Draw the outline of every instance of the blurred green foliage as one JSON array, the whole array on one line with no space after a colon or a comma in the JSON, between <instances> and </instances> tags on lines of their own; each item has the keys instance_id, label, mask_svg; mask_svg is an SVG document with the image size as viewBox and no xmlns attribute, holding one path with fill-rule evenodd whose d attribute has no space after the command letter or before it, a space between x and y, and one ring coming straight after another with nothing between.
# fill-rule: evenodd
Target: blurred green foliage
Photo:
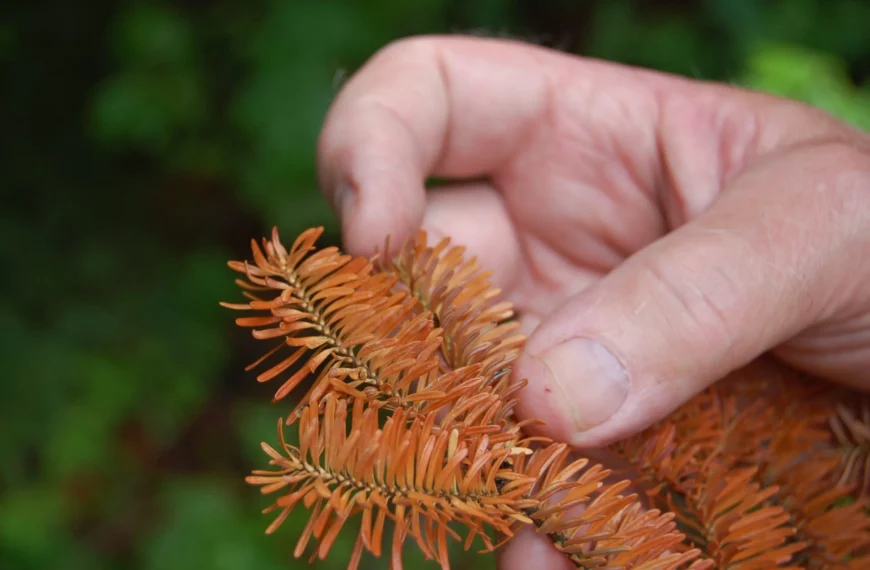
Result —
<instances>
[{"instance_id":1,"label":"blurred green foliage","mask_svg":"<svg viewBox=\"0 0 870 570\"><path fill-rule=\"evenodd\" d=\"M273 437L276 412L268 403L271 388L258 386L241 370L257 351L217 303L236 295L225 260L246 256L246 242L276 223L288 237L310 225L326 223L335 242L335 223L315 185L315 140L325 112L341 81L379 48L397 37L428 32L469 32L526 37L553 47L703 78L729 81L807 101L870 130L870 4L861 0L746 0L547 2L493 0L345 1L272 0L96 1L80 4L57 1L16 3L0 22L3 136L0 140L0 237L4 302L0 307L0 455L0 569L102 568L263 570L293 567L292 546L304 519L293 517L275 538L262 535L268 520L257 511L268 503L241 481L250 468L263 464L258 442ZM332 558L314 567L343 568L352 542L339 541ZM492 567L492 556L457 556L457 567Z\"/></svg>"}]
</instances>

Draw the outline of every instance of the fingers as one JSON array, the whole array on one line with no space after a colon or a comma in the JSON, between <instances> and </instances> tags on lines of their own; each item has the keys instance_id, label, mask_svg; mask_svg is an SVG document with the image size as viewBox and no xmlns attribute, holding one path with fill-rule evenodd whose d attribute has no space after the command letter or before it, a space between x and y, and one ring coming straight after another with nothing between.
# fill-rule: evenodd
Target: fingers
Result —
<instances>
[{"instance_id":1,"label":"fingers","mask_svg":"<svg viewBox=\"0 0 870 570\"><path fill-rule=\"evenodd\" d=\"M492 273L491 281L502 289L510 288L520 268L520 253L516 233L500 194L491 185L484 183L464 183L445 187L430 192L424 216L423 228L430 234L430 243L434 243L444 237L449 237L452 244L464 246L466 250L466 258L475 257L482 268Z\"/></svg>"},{"instance_id":2,"label":"fingers","mask_svg":"<svg viewBox=\"0 0 870 570\"><path fill-rule=\"evenodd\" d=\"M572 570L574 566L565 555L557 551L546 535L539 534L533 529L527 526L520 529L515 536L496 552L497 558L497 565L499 570L527 570L531 567L550 570L557 570L561 569Z\"/></svg>"},{"instance_id":3,"label":"fingers","mask_svg":"<svg viewBox=\"0 0 870 570\"><path fill-rule=\"evenodd\" d=\"M420 37L394 43L377 54L347 83L330 110L320 137L318 153L320 184L341 218L347 249L355 253L368 253L390 233L396 243L410 236L421 224L426 200L424 180L431 175L461 179L493 174L532 144L543 150L542 142L556 137L540 135L547 129L565 129L563 122L577 125L578 134L605 130L611 136L627 122L637 123L651 133L654 113L648 104L639 104L640 93L648 93L651 73L578 58L522 43L465 37ZM642 109L649 117L618 121L613 116L626 109ZM637 125L629 130L637 147ZM572 129L566 136L577 138Z\"/></svg>"},{"instance_id":4,"label":"fingers","mask_svg":"<svg viewBox=\"0 0 870 570\"><path fill-rule=\"evenodd\" d=\"M543 430L551 437L585 447L605 444L644 429L723 376L816 323L835 321L870 307L866 283L870 275L870 158L855 145L830 142L811 144L775 155L740 175L712 205L695 220L636 254L597 284L578 295L540 325L531 338L514 374L531 381L520 399L519 414L548 420ZM863 370L870 364L870 355L858 347L852 353L865 356L841 361Z\"/></svg>"},{"instance_id":5,"label":"fingers","mask_svg":"<svg viewBox=\"0 0 870 570\"><path fill-rule=\"evenodd\" d=\"M381 243L388 232L401 241L420 225L425 202L424 181L427 176L472 177L489 172L515 152L523 133L531 129L545 104L546 80L527 52L537 51L517 45L500 45L496 51L488 40L469 38L443 39L417 38L390 45L374 57L345 87L328 115L319 144L319 169L322 186L342 218L348 248L367 251L370 246Z\"/></svg>"}]
</instances>

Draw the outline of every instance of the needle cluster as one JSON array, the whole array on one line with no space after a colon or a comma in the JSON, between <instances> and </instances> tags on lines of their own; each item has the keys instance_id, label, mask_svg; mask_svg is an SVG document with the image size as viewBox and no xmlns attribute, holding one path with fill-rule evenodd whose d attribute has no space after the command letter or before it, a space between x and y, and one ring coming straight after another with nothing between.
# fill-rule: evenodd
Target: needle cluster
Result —
<instances>
[{"instance_id":1,"label":"needle cluster","mask_svg":"<svg viewBox=\"0 0 870 570\"><path fill-rule=\"evenodd\" d=\"M431 246L422 232L391 257L355 258L332 247L316 248L322 228L305 230L288 249L274 230L270 239L252 242L252 261L230 261L247 301L223 306L248 313L235 321L272 346L248 369L258 369L257 381L277 383L273 401L294 400L278 423L277 444L263 444L270 468L254 471L246 480L276 499L266 511L278 513L266 532L274 532L295 508L311 513L294 553L324 559L339 533L354 518L357 536L349 567L356 570L365 551L379 557L388 548L392 569L401 570L403 545L410 540L444 569L449 568L447 541L461 540L467 550L476 537L491 551L527 525L544 534L580 569L703 570L708 569L759 570L771 568L848 569L870 568L870 521L866 499L870 485L870 400L763 361L735 373L641 434L615 444L593 458L528 432L533 420L518 421L513 410L524 383L511 377L511 367L524 343L511 303L504 302L476 261L445 240ZM288 443L284 432L287 425L296 425L299 438Z\"/></svg>"}]
</instances>

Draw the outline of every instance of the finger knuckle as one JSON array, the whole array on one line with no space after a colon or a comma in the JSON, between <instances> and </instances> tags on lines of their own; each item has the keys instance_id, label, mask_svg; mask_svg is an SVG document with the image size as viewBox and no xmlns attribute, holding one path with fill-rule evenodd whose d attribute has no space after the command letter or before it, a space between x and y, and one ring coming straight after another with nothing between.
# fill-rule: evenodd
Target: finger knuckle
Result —
<instances>
[{"instance_id":1,"label":"finger knuckle","mask_svg":"<svg viewBox=\"0 0 870 570\"><path fill-rule=\"evenodd\" d=\"M415 59L421 56L427 56L437 49L438 44L443 42L444 38L434 35L416 35L396 39L391 41L376 52L372 59L373 62L399 59Z\"/></svg>"},{"instance_id":2,"label":"finger knuckle","mask_svg":"<svg viewBox=\"0 0 870 570\"><path fill-rule=\"evenodd\" d=\"M660 310L665 313L665 322L671 323L673 328L686 336L686 341L708 347L715 346L728 350L734 345L736 334L734 328L734 313L739 294L737 286L725 266L709 267L702 270L690 262L676 262L663 257L648 263L646 269L656 295ZM707 358L711 355L697 355L701 358Z\"/></svg>"}]
</instances>

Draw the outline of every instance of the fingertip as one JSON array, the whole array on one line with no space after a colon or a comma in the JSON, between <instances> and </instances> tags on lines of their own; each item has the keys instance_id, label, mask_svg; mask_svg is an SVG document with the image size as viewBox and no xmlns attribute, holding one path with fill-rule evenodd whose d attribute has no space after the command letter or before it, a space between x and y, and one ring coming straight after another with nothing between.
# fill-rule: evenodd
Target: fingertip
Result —
<instances>
[{"instance_id":1,"label":"fingertip","mask_svg":"<svg viewBox=\"0 0 870 570\"><path fill-rule=\"evenodd\" d=\"M425 181L441 152L447 121L447 106L437 69L427 63L424 53L388 46L374 56L344 87L328 112L317 143L317 169L320 186L341 221L346 249L353 254L368 255L383 248L387 235L392 246L413 236L421 225L426 201Z\"/></svg>"},{"instance_id":2,"label":"fingertip","mask_svg":"<svg viewBox=\"0 0 870 570\"><path fill-rule=\"evenodd\" d=\"M395 115L380 105L362 102L355 105L338 102L326 121L318 145L318 177L322 189L341 222L345 247L351 254L368 255L382 248L388 235L391 243L399 243L411 237L421 225L426 201L425 192L426 172L429 166L419 153L413 136Z\"/></svg>"},{"instance_id":3,"label":"fingertip","mask_svg":"<svg viewBox=\"0 0 870 570\"><path fill-rule=\"evenodd\" d=\"M412 237L422 224L425 201L424 190L415 188L409 182L408 187L385 180L380 188L356 188L350 185L344 185L336 193L337 199L335 208L341 222L343 243L345 250L354 255L370 256L378 251L383 251L388 239L390 248L394 252L397 246Z\"/></svg>"},{"instance_id":4,"label":"fingertip","mask_svg":"<svg viewBox=\"0 0 870 570\"><path fill-rule=\"evenodd\" d=\"M526 380L526 385L519 394L516 412L521 420L542 420L528 428L535 433L583 449L588 449L608 445L642 430L682 402L682 394L675 393L670 384L655 381L653 373L638 376L636 367L631 367L623 352L618 352L612 329L601 325L599 298L594 287L577 295L556 311L544 318L528 339L524 350L514 367L513 378ZM615 322L606 311L604 322Z\"/></svg>"},{"instance_id":5,"label":"fingertip","mask_svg":"<svg viewBox=\"0 0 870 570\"><path fill-rule=\"evenodd\" d=\"M445 237L449 238L452 244L465 247L465 259L475 258L483 270L489 272L491 281L504 292L511 289L521 269L520 248L513 223L499 191L488 182L472 181L452 184L432 190L427 196L423 225L430 237L430 243L434 243Z\"/></svg>"},{"instance_id":6,"label":"fingertip","mask_svg":"<svg viewBox=\"0 0 870 570\"><path fill-rule=\"evenodd\" d=\"M567 556L557 550L546 536L539 533L530 527L526 526L518 531L515 536L496 552L497 566L499 570L527 570L531 567L538 568L545 568L549 570L574 569L574 565L570 561Z\"/></svg>"},{"instance_id":7,"label":"fingertip","mask_svg":"<svg viewBox=\"0 0 870 570\"><path fill-rule=\"evenodd\" d=\"M571 442L578 433L570 411L565 406L566 393L553 382L549 372L541 360L525 351L516 362L512 373L516 381L526 381L526 385L519 394L516 409L517 416L521 419L533 419L539 422L527 427L530 432L561 442Z\"/></svg>"}]
</instances>

